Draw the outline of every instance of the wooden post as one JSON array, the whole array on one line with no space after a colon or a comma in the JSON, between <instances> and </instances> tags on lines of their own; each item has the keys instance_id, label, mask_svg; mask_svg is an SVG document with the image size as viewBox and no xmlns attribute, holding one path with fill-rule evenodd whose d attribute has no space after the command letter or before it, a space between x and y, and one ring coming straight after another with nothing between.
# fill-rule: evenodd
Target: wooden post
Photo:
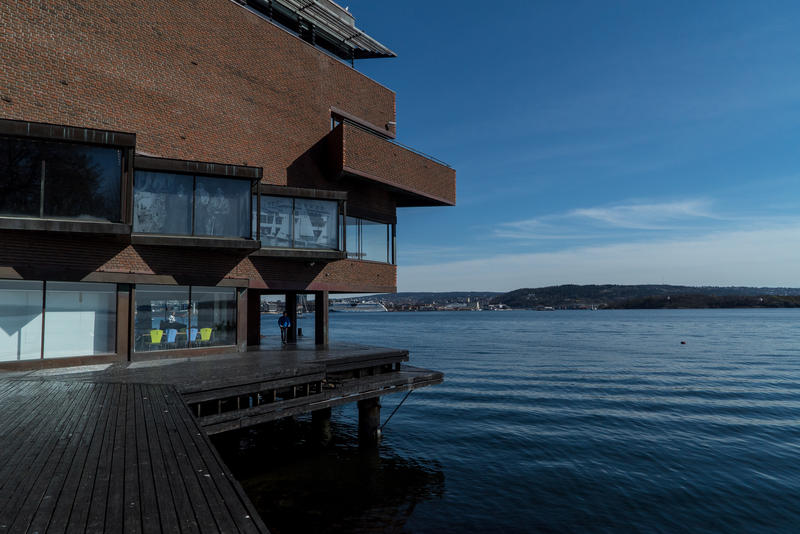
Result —
<instances>
[{"instance_id":1,"label":"wooden post","mask_svg":"<svg viewBox=\"0 0 800 534\"><path fill-rule=\"evenodd\" d=\"M260 307L261 295L260 291L252 289L248 289L246 293L246 302L243 304L247 306L246 327L246 342L248 346L255 347L261 344L260 332L261 328L261 318Z\"/></svg>"},{"instance_id":2,"label":"wooden post","mask_svg":"<svg viewBox=\"0 0 800 534\"><path fill-rule=\"evenodd\" d=\"M250 335L249 330L249 315L250 311L248 303L248 288L236 288L237 296L237 330L236 335L237 351L242 352L247 350Z\"/></svg>"},{"instance_id":3,"label":"wooden post","mask_svg":"<svg viewBox=\"0 0 800 534\"><path fill-rule=\"evenodd\" d=\"M314 293L315 297L315 344L325 346L329 344L329 304L328 291L318 291Z\"/></svg>"},{"instance_id":4,"label":"wooden post","mask_svg":"<svg viewBox=\"0 0 800 534\"><path fill-rule=\"evenodd\" d=\"M359 421L359 441L362 446L377 446L380 440L380 411L381 405L379 396L377 397L358 401Z\"/></svg>"},{"instance_id":5,"label":"wooden post","mask_svg":"<svg viewBox=\"0 0 800 534\"><path fill-rule=\"evenodd\" d=\"M130 342L131 337L129 329L132 326L130 317L131 315L131 286L128 284L117 284L117 327L116 352L119 359L125 361L129 361L131 349Z\"/></svg>"},{"instance_id":6,"label":"wooden post","mask_svg":"<svg viewBox=\"0 0 800 534\"><path fill-rule=\"evenodd\" d=\"M286 292L285 309L291 322L291 326L288 331L287 340L288 343L297 343L297 292Z\"/></svg>"},{"instance_id":7,"label":"wooden post","mask_svg":"<svg viewBox=\"0 0 800 534\"><path fill-rule=\"evenodd\" d=\"M317 443L323 446L328 445L332 439L331 420L332 411L330 407L312 412L312 425L314 438Z\"/></svg>"}]
</instances>

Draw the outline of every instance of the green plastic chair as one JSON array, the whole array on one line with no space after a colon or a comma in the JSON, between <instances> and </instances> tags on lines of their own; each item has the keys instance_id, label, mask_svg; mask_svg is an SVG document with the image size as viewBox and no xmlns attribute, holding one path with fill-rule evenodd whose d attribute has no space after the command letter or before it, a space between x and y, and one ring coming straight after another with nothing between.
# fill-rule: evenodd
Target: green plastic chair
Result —
<instances>
[{"instance_id":1,"label":"green plastic chair","mask_svg":"<svg viewBox=\"0 0 800 534\"><path fill-rule=\"evenodd\" d=\"M202 328L198 331L200 332L200 337L201 343L205 344L210 342L211 335L212 331L212 328Z\"/></svg>"},{"instance_id":2,"label":"green plastic chair","mask_svg":"<svg viewBox=\"0 0 800 534\"><path fill-rule=\"evenodd\" d=\"M164 331L159 329L151 329L150 332L150 341L145 343L151 348L156 345L160 346L161 344L164 333Z\"/></svg>"}]
</instances>

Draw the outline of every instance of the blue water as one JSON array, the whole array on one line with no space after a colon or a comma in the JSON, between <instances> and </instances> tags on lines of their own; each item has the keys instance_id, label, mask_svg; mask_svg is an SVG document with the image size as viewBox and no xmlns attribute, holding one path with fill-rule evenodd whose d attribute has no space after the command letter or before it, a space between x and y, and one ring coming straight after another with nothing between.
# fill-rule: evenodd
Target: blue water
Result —
<instances>
[{"instance_id":1,"label":"blue water","mask_svg":"<svg viewBox=\"0 0 800 534\"><path fill-rule=\"evenodd\" d=\"M237 454L226 457L274 532L800 532L800 310L639 310L633 311L471 312L331 314L331 339L410 349L412 364L446 372L445 384L414 392L387 426L377 455L357 448L354 407L334 411L334 442L326 448L312 446L306 421L285 422L268 431L240 436ZM384 419L403 396L384 396L382 415Z\"/></svg>"}]
</instances>

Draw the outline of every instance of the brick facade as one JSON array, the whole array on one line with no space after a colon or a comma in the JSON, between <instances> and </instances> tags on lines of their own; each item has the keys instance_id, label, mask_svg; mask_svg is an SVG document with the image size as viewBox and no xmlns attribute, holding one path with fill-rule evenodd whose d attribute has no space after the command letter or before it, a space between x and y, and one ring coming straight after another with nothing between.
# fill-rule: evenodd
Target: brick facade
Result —
<instances>
[{"instance_id":1,"label":"brick facade","mask_svg":"<svg viewBox=\"0 0 800 534\"><path fill-rule=\"evenodd\" d=\"M330 129L331 107L339 108L382 127L395 120L395 94L348 66L230 0L159 0L112 2L93 0L8 0L0 4L0 48L3 58L0 68L0 117L136 133L138 152L152 156L263 167L265 183L314 186L328 177L323 160L311 161L315 145L324 141Z\"/></svg>"},{"instance_id":2,"label":"brick facade","mask_svg":"<svg viewBox=\"0 0 800 534\"><path fill-rule=\"evenodd\" d=\"M400 192L406 191L412 193L416 198L406 202L401 195L398 201L399 205L439 204L454 205L456 192L455 170L381 138L351 124L343 123L337 127L336 131L331 132L332 150L337 152L332 158L338 166L337 172L363 177L382 184Z\"/></svg>"}]
</instances>

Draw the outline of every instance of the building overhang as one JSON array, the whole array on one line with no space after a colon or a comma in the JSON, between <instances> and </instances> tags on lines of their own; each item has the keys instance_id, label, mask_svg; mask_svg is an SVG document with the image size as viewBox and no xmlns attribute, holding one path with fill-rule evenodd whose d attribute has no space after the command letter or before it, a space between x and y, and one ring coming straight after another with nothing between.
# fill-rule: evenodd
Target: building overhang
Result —
<instances>
[{"instance_id":1,"label":"building overhang","mask_svg":"<svg viewBox=\"0 0 800 534\"><path fill-rule=\"evenodd\" d=\"M456 171L445 164L388 140L350 122L344 121L333 129L329 135L333 174L343 179L353 179L367 182L390 192L394 198L398 207L437 206L455 206L456 196Z\"/></svg>"}]
</instances>

